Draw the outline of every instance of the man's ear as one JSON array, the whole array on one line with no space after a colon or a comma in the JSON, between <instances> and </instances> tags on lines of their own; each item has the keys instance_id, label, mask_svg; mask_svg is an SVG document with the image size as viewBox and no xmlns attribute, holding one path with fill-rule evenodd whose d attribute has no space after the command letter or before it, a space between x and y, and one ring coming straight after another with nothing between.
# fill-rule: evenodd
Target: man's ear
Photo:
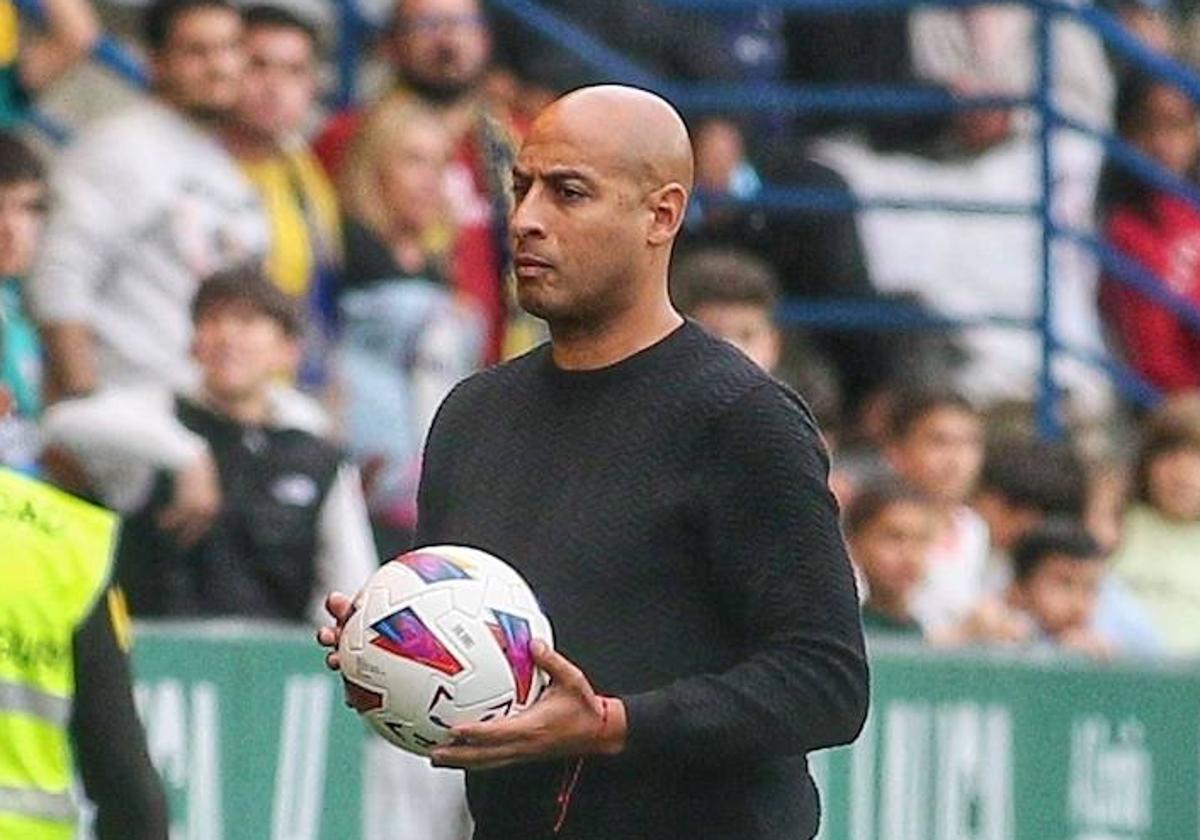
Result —
<instances>
[{"instance_id":1,"label":"man's ear","mask_svg":"<svg viewBox=\"0 0 1200 840\"><path fill-rule=\"evenodd\" d=\"M277 373L290 379L295 377L299 370L302 354L301 342L298 337L287 336L280 347L277 358L278 368Z\"/></svg>"},{"instance_id":2,"label":"man's ear","mask_svg":"<svg viewBox=\"0 0 1200 840\"><path fill-rule=\"evenodd\" d=\"M653 191L647 198L647 203L653 217L647 235L647 241L654 246L668 245L676 237L684 219L689 195L687 189L677 182L671 182Z\"/></svg>"}]
</instances>

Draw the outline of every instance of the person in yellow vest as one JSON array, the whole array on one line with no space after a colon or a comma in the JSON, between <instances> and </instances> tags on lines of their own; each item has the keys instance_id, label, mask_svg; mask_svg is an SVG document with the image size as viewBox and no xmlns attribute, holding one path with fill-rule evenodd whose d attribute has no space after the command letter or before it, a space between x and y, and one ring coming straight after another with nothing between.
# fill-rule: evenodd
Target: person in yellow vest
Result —
<instances>
[{"instance_id":1,"label":"person in yellow vest","mask_svg":"<svg viewBox=\"0 0 1200 840\"><path fill-rule=\"evenodd\" d=\"M99 23L88 0L41 0L45 14L44 27L35 37L22 41L20 34L21 27L14 0L0 0L0 127L10 127L22 118L32 95L48 87L87 55L100 33Z\"/></svg>"},{"instance_id":2,"label":"person in yellow vest","mask_svg":"<svg viewBox=\"0 0 1200 840\"><path fill-rule=\"evenodd\" d=\"M0 837L24 840L72 840L78 820L70 791L77 772L96 807L95 834L101 840L167 840L167 807L161 784L149 760L144 734L135 711L127 662L128 622L119 594L108 587L118 520L115 514L0 466L0 683Z\"/></svg>"},{"instance_id":3,"label":"person in yellow vest","mask_svg":"<svg viewBox=\"0 0 1200 840\"><path fill-rule=\"evenodd\" d=\"M326 383L325 359L332 341L335 311L334 297L341 261L341 236L336 192L305 141L302 133L314 113L317 89L318 33L313 23L278 5L261 4L242 7L246 64L239 106L225 134L226 144L262 199L271 229L271 242L266 265L269 278L286 294L305 303L306 325L298 384L303 390L320 391Z\"/></svg>"}]
</instances>

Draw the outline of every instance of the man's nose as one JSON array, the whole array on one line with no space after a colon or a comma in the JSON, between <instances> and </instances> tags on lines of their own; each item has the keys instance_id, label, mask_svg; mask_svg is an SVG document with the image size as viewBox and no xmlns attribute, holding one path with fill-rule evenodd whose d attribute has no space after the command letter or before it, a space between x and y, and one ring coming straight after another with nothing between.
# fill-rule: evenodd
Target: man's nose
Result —
<instances>
[{"instance_id":1,"label":"man's nose","mask_svg":"<svg viewBox=\"0 0 1200 840\"><path fill-rule=\"evenodd\" d=\"M514 236L520 239L545 236L545 229L539 208L539 202L534 191L532 190L516 202L510 218L510 229Z\"/></svg>"}]
</instances>

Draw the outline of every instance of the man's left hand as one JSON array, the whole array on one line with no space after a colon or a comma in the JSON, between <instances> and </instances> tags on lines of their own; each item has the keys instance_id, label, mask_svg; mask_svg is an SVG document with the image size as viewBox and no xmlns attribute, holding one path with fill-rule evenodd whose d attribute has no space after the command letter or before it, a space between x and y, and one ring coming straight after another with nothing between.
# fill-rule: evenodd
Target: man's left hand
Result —
<instances>
[{"instance_id":1,"label":"man's left hand","mask_svg":"<svg viewBox=\"0 0 1200 840\"><path fill-rule=\"evenodd\" d=\"M617 698L598 696L579 667L540 641L533 642L534 661L551 677L551 685L533 706L521 714L484 723L457 726L452 731L456 739L450 744L435 749L430 756L434 765L480 770L529 761L600 753L615 754L623 750L627 728L624 704Z\"/></svg>"}]
</instances>

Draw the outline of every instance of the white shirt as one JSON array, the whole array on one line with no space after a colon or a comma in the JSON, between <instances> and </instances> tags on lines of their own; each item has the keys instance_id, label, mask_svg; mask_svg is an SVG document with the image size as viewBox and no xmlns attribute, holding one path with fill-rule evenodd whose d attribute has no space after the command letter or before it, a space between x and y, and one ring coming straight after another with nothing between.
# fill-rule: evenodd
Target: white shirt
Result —
<instances>
[{"instance_id":1,"label":"white shirt","mask_svg":"<svg viewBox=\"0 0 1200 840\"><path fill-rule=\"evenodd\" d=\"M270 232L256 193L216 138L161 102L148 100L88 127L60 158L51 176L52 206L40 255L33 270L29 289L31 310L42 323L84 323L95 335L99 383L104 386L157 383L173 388L189 388L197 379L188 351L192 330L189 307L199 282L214 271L266 254Z\"/></svg>"},{"instance_id":2,"label":"white shirt","mask_svg":"<svg viewBox=\"0 0 1200 840\"><path fill-rule=\"evenodd\" d=\"M914 596L911 605L913 615L928 633L962 622L986 592L989 540L988 529L983 519L967 506L961 506L953 513L948 527L929 552L925 580Z\"/></svg>"}]
</instances>

